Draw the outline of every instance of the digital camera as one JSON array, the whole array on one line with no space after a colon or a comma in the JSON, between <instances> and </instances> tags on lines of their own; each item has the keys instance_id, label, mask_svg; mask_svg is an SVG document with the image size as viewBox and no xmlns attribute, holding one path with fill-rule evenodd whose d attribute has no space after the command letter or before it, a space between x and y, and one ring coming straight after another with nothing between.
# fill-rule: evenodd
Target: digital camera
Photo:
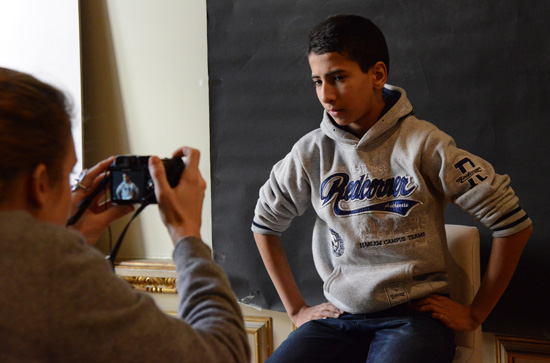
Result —
<instances>
[{"instance_id":1,"label":"digital camera","mask_svg":"<svg viewBox=\"0 0 550 363\"><path fill-rule=\"evenodd\" d=\"M117 156L109 168L110 190L111 202L115 204L132 204L157 203L154 191L154 184L149 172L148 166L149 156L122 155ZM168 181L171 187L175 187L178 183L181 175L184 169L184 164L181 158L167 158L162 160L165 168Z\"/></svg>"}]
</instances>

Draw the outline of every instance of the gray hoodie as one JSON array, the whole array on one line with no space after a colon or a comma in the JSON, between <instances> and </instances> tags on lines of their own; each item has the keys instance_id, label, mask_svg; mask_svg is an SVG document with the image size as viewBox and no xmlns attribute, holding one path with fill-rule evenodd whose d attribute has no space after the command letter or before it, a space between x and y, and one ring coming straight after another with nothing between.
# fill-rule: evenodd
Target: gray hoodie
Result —
<instances>
[{"instance_id":1,"label":"gray hoodie","mask_svg":"<svg viewBox=\"0 0 550 363\"><path fill-rule=\"evenodd\" d=\"M444 211L447 201L459 206L492 230L495 237L510 235L529 226L532 222L520 206L507 175L497 175L489 162L456 147L453 139L428 122L417 119L403 89L387 85L384 91L385 99L398 98L394 104L361 139L337 126L325 112L320 128L309 133L299 140L288 155L274 166L269 179L260 190L252 227L255 233L280 235L288 228L293 218L302 214L311 203L317 215L312 242L314 263L324 283L324 294L335 306L349 313L365 313L378 311L436 292L448 292L447 266L448 256L444 225Z\"/></svg>"}]
</instances>

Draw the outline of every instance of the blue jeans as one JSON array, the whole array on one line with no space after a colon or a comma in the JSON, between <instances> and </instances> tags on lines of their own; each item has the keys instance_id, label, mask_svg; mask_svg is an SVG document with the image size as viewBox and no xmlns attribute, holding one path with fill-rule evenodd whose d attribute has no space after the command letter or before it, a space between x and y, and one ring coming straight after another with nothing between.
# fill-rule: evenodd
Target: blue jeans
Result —
<instances>
[{"instance_id":1,"label":"blue jeans","mask_svg":"<svg viewBox=\"0 0 550 363\"><path fill-rule=\"evenodd\" d=\"M289 362L304 363L340 362L347 363L359 362L366 363L444 363L452 361L455 353L454 332L439 321L432 318L430 314L411 310L404 304L382 312L367 314L345 314L338 318L333 318L314 320L304 324L294 331L288 337L266 362Z\"/></svg>"}]
</instances>

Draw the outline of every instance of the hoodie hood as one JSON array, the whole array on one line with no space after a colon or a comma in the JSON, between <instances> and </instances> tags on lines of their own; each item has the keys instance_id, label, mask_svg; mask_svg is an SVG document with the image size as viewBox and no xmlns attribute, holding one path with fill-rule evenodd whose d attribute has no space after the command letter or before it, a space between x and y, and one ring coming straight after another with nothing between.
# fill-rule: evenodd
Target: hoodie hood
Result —
<instances>
[{"instance_id":1,"label":"hoodie hood","mask_svg":"<svg viewBox=\"0 0 550 363\"><path fill-rule=\"evenodd\" d=\"M330 138L342 145L361 149L373 144L383 136L397 124L402 119L414 113L414 110L406 95L406 92L401 88L389 85L385 85L384 90L384 100L388 103L390 98L398 98L394 105L385 113L382 116L360 139L351 133L337 125L328 114L325 110L322 121L320 126L323 132Z\"/></svg>"}]
</instances>

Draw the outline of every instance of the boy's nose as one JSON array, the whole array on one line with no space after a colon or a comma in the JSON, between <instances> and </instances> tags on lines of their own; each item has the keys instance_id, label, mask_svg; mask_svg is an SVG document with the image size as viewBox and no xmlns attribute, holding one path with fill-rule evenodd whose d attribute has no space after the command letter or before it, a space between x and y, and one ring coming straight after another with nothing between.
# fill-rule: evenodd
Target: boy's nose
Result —
<instances>
[{"instance_id":1,"label":"boy's nose","mask_svg":"<svg viewBox=\"0 0 550 363\"><path fill-rule=\"evenodd\" d=\"M335 101L336 96L335 92L334 87L333 87L325 82L320 88L318 98L319 96L319 100L323 103L331 103Z\"/></svg>"}]
</instances>

